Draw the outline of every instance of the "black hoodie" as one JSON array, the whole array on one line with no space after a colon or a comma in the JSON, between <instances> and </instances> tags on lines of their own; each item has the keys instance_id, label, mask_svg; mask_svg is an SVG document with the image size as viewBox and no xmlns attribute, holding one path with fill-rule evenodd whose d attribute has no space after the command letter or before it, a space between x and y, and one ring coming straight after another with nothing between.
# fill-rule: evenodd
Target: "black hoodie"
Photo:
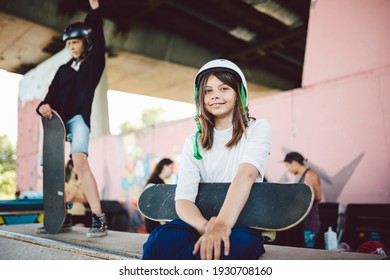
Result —
<instances>
[{"instance_id":1,"label":"black hoodie","mask_svg":"<svg viewBox=\"0 0 390 280\"><path fill-rule=\"evenodd\" d=\"M85 23L92 27L92 48L80 66L78 72L70 66L74 59L59 67L52 82L49 87L48 92L44 100L40 103L36 109L37 112L40 116L39 109L42 104L49 104L53 110L57 111L65 123L76 115L81 114L86 124L90 127L90 118L95 89L99 82L105 66L105 40L103 30L103 26L100 8L89 11L85 19Z\"/></svg>"}]
</instances>

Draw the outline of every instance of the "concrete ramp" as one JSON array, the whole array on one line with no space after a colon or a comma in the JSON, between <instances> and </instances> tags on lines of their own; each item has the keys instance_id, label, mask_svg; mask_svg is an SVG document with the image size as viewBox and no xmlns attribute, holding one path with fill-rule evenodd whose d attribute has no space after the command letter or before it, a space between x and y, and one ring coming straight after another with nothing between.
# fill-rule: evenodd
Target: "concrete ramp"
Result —
<instances>
[{"instance_id":1,"label":"concrete ramp","mask_svg":"<svg viewBox=\"0 0 390 280\"><path fill-rule=\"evenodd\" d=\"M108 236L101 238L86 238L87 228L79 227L73 227L73 232L61 233L55 235L47 234L36 234L34 230L42 224L26 224L24 225L0 226L0 259L5 260L95 260L99 259L116 260L140 259L142 255L142 247L148 236L147 234L141 234L125 232L109 231ZM385 259L387 256L346 252L331 251L271 245L265 245L266 252L259 260L370 260Z\"/></svg>"},{"instance_id":2,"label":"concrete ramp","mask_svg":"<svg viewBox=\"0 0 390 280\"><path fill-rule=\"evenodd\" d=\"M0 259L7 260L14 260L18 259L27 260L35 259L42 260L48 259L53 260L57 259L70 260L105 259L112 260L135 259L140 259L142 252L142 246L148 235L114 231L109 231L108 236L101 238L87 238L86 233L88 229L83 227L73 227L73 231L54 235L48 234L36 234L34 230L42 224L25 224L23 225L0 226Z\"/></svg>"}]
</instances>

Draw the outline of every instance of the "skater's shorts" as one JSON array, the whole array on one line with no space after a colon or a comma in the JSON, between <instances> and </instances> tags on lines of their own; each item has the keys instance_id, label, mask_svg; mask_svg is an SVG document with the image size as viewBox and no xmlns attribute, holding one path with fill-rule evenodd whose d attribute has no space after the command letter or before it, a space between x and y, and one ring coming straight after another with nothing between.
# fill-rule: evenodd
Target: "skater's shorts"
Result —
<instances>
[{"instance_id":1,"label":"skater's shorts","mask_svg":"<svg viewBox=\"0 0 390 280\"><path fill-rule=\"evenodd\" d=\"M70 153L71 155L78 152L88 155L88 150L90 130L83 118L80 114L73 117L73 118L66 122L66 126L68 135L67 134L67 139L70 143Z\"/></svg>"}]
</instances>

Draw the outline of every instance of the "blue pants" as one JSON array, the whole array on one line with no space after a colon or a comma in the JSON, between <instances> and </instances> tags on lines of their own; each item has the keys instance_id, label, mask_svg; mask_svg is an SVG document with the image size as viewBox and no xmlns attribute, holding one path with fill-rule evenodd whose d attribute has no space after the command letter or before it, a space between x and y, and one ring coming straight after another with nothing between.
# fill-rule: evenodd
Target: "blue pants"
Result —
<instances>
[{"instance_id":1,"label":"blue pants","mask_svg":"<svg viewBox=\"0 0 390 280\"><path fill-rule=\"evenodd\" d=\"M143 254L142 259L147 260L153 259L156 260L200 260L200 255L199 251L196 255L192 254L195 244L201 236L194 228L179 219L178 219L156 228L151 233L143 248ZM233 228L230 237L230 253L227 257L221 251L221 259L242 260L258 259L265 252L262 238L259 231L248 227L237 226Z\"/></svg>"}]
</instances>

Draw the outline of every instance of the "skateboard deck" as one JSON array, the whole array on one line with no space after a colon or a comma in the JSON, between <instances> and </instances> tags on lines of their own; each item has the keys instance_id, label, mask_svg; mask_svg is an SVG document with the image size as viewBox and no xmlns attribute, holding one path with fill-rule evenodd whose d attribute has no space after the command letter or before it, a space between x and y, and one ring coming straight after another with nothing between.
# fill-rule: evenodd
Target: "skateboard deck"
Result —
<instances>
[{"instance_id":1,"label":"skateboard deck","mask_svg":"<svg viewBox=\"0 0 390 280\"><path fill-rule=\"evenodd\" d=\"M63 225L66 215L66 208L64 191L65 179L64 154L64 150L66 130L63 121L56 111L52 111L52 119L47 119L42 116L43 134L43 175L44 209L44 226L47 232L54 234L58 233Z\"/></svg>"},{"instance_id":2,"label":"skateboard deck","mask_svg":"<svg viewBox=\"0 0 390 280\"><path fill-rule=\"evenodd\" d=\"M248 200L241 213L235 225L242 225L268 231L281 231L286 230L300 223L304 219L311 209L314 199L314 193L311 187L305 184L298 183L292 184L270 183L254 183ZM140 212L146 217L152 220L159 221L170 221L178 218L175 209L175 201L174 201L176 185L170 184L157 184L146 188L141 194L138 201L138 207ZM204 217L208 220L213 216L217 216L226 196L230 183L200 183L197 197L195 203Z\"/></svg>"}]
</instances>

